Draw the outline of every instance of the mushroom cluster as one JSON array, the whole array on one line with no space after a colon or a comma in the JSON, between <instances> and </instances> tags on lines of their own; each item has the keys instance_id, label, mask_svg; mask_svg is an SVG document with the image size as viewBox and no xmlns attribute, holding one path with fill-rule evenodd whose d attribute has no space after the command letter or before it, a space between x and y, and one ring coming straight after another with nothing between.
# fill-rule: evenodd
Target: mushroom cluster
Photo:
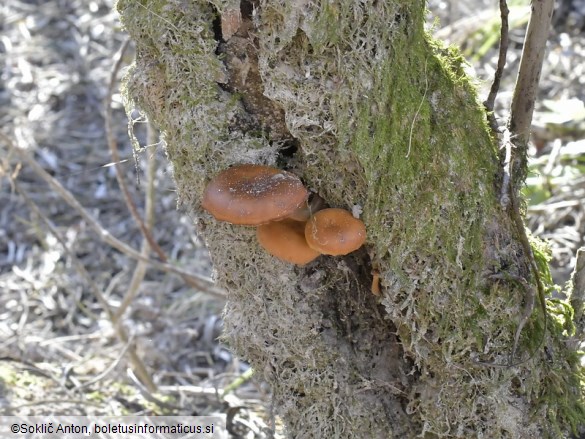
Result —
<instances>
[{"instance_id":1,"label":"mushroom cluster","mask_svg":"<svg viewBox=\"0 0 585 439\"><path fill-rule=\"evenodd\" d=\"M203 192L202 207L218 220L240 225L257 226L257 239L261 246L270 254L284 261L300 265L306 264L322 254L331 255L344 255L354 251L361 247L366 237L366 231L363 222L353 217L351 213L343 209L331 208L322 209L308 204L309 192L297 176L289 172L268 166L249 164L236 165L221 172L212 179Z\"/></svg>"}]
</instances>

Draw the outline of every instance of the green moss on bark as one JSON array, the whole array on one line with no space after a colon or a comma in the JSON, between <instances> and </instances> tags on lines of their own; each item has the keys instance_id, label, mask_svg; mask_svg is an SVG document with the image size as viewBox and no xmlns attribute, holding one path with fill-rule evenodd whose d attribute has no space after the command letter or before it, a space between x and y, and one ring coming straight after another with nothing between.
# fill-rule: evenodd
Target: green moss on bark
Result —
<instances>
[{"instance_id":1,"label":"green moss on bark","mask_svg":"<svg viewBox=\"0 0 585 439\"><path fill-rule=\"evenodd\" d=\"M537 437L577 427L581 409L583 372L576 355L564 346L566 324L551 323L545 345L556 355L553 366L539 347L543 318L537 309L523 331L518 356L525 358L538 349L532 360L515 368L481 367L476 361L507 362L527 291L512 278L530 279L530 267L511 220L498 204L500 172L496 141L490 135L482 107L464 72L464 61L455 51L437 46L423 32L424 1L360 2L345 0L334 2L278 2L242 3L242 27L227 41L219 41L220 12L238 6L228 1L118 0L118 7L125 27L137 43L137 59L125 82L129 108L134 101L163 132L181 199L196 218L211 252L219 283L230 291L226 312L226 335L232 345L273 387L275 403L294 437L495 437ZM344 258L321 258L301 269L278 261L259 249L252 229L217 223L198 206L205 181L232 164L250 162L282 165L297 173L331 205L361 213L369 234L366 248ZM378 299L370 293L372 267L381 273L382 297ZM495 281L492 274L506 275Z\"/></svg>"}]
</instances>

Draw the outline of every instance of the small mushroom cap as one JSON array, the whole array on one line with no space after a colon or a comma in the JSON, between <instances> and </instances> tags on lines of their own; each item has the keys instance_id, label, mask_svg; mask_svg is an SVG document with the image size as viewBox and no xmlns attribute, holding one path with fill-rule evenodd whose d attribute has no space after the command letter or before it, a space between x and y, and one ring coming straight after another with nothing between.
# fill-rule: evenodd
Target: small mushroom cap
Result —
<instances>
[{"instance_id":1,"label":"small mushroom cap","mask_svg":"<svg viewBox=\"0 0 585 439\"><path fill-rule=\"evenodd\" d=\"M308 245L312 248L324 254L336 256L341 255L345 255L354 251L361 247L365 241L366 237L366 231L364 223L360 220L353 217L351 213L343 209L335 208L330 208L317 211L307 223L305 227L305 235Z\"/></svg>"},{"instance_id":2,"label":"small mushroom cap","mask_svg":"<svg viewBox=\"0 0 585 439\"><path fill-rule=\"evenodd\" d=\"M210 181L203 193L202 206L218 220L241 225L258 225L263 224L286 217L301 207L308 198L308 191L297 176L289 172L276 168L267 166L250 164L244 164L231 167L221 172Z\"/></svg>"},{"instance_id":3,"label":"small mushroom cap","mask_svg":"<svg viewBox=\"0 0 585 439\"><path fill-rule=\"evenodd\" d=\"M270 254L286 262L300 265L304 265L313 260L321 254L319 252L309 247L305 238L305 223L289 219L285 219L280 221L272 222L262 225L257 228L257 238L262 247Z\"/></svg>"}]
</instances>

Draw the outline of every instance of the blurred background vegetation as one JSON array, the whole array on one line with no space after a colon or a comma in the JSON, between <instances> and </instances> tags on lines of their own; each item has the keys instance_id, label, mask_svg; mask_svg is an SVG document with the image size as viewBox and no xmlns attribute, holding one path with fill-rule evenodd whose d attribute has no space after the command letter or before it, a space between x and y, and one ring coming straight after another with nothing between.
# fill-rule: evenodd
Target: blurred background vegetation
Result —
<instances>
[{"instance_id":1,"label":"blurred background vegetation","mask_svg":"<svg viewBox=\"0 0 585 439\"><path fill-rule=\"evenodd\" d=\"M221 332L222 293L209 286L213 271L203 244L197 237L193 221L177 204L170 165L165 161L164 146L139 113L131 113L129 123L117 89L125 67L133 61L131 42L121 54L126 38L113 9L113 0L5 0L0 6L0 318L0 416L60 413L110 415L133 414L225 414L232 428L241 427L241 437L270 437L269 430L279 424L271 415L270 390L261 383L249 380L251 370L217 339ZM534 121L529 174L526 187L527 222L534 234L550 242L554 281L563 287L570 275L585 232L585 32L585 3L579 0L558 0L547 50ZM497 0L429 0L428 30L438 38L459 47L468 59L482 97L487 95L497 63L500 18ZM505 125L529 13L528 0L510 1L510 43L508 62L494 111L499 122ZM153 267L137 261L135 252L154 260L167 260L167 266ZM150 245L131 212L132 205L151 233ZM113 246L104 237L103 229L136 251ZM141 147L134 151L127 132L130 126ZM66 202L63 190L73 196L82 207ZM194 277L190 278L168 271L168 264ZM49 185L50 178L61 183L63 192ZM127 198L122 195L119 179L127 186ZM114 162L118 162L120 173L117 177ZM46 172L44 177L32 163Z\"/></svg>"}]
</instances>

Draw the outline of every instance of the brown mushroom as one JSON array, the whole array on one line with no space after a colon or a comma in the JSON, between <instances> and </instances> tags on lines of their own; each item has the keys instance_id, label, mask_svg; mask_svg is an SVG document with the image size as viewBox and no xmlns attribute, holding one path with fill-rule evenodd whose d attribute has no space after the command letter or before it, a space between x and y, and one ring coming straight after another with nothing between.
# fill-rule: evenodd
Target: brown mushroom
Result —
<instances>
[{"instance_id":1,"label":"brown mushroom","mask_svg":"<svg viewBox=\"0 0 585 439\"><path fill-rule=\"evenodd\" d=\"M318 257L320 253L308 246L305 236L305 223L289 219L285 219L280 221L272 222L262 225L257 228L257 238L262 247L270 254L286 262L300 265L304 265Z\"/></svg>"},{"instance_id":2,"label":"brown mushroom","mask_svg":"<svg viewBox=\"0 0 585 439\"><path fill-rule=\"evenodd\" d=\"M345 255L354 251L361 247L365 241L366 237L366 231L364 223L360 220L353 217L351 213L343 209L335 208L329 208L316 212L307 223L305 227L305 234L306 240L309 246L323 254L331 255L335 256L340 255Z\"/></svg>"},{"instance_id":3,"label":"brown mushroom","mask_svg":"<svg viewBox=\"0 0 585 439\"><path fill-rule=\"evenodd\" d=\"M203 193L202 206L218 220L241 225L258 225L285 218L297 210L302 209L308 197L308 191L297 176L289 172L273 167L251 164L236 165L221 172L209 182Z\"/></svg>"}]
</instances>

